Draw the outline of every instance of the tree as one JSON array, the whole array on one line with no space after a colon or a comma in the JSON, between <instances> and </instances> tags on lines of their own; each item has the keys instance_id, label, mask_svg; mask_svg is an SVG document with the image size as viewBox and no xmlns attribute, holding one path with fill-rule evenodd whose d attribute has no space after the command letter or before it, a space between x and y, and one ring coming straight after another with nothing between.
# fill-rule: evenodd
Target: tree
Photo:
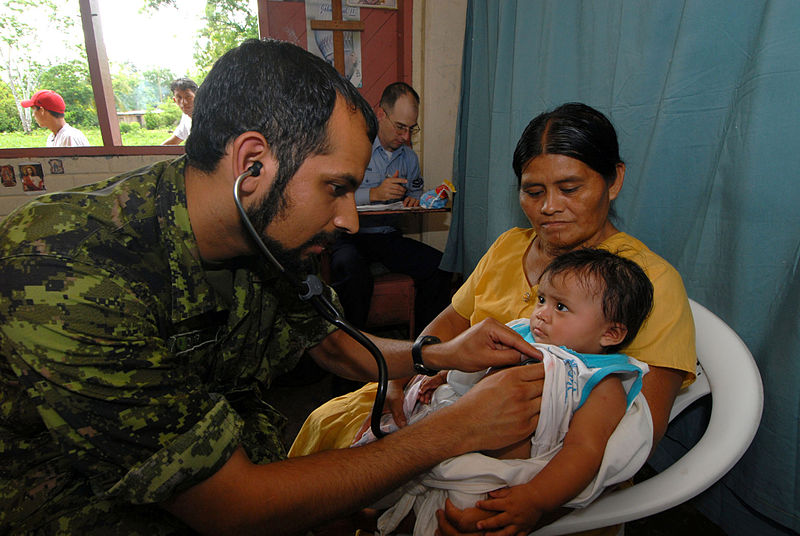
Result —
<instances>
[{"instance_id":1,"label":"tree","mask_svg":"<svg viewBox=\"0 0 800 536\"><path fill-rule=\"evenodd\" d=\"M63 59L85 56L83 48L82 35L73 31L78 13L73 7L53 0L7 0L0 4L0 45L2 45L2 81L7 84L16 104L21 124L25 132L31 132L31 119L29 110L21 107L20 102L30 97L40 87L40 76L43 70L60 61L56 56L61 55ZM53 46L53 36L61 37L60 45Z\"/></svg>"},{"instance_id":2,"label":"tree","mask_svg":"<svg viewBox=\"0 0 800 536\"><path fill-rule=\"evenodd\" d=\"M112 86L114 92L116 109L120 111L126 111L142 109L144 106L139 99L141 95L139 90L139 86L142 82L142 77L135 65L128 62L118 64L110 62Z\"/></svg>"},{"instance_id":3,"label":"tree","mask_svg":"<svg viewBox=\"0 0 800 536\"><path fill-rule=\"evenodd\" d=\"M257 14L252 13L248 3L238 0L207 0L206 7L206 15L207 25L199 33L198 45L194 57L197 65L205 74L209 71L217 59L227 51L237 46L246 38L259 38Z\"/></svg>"},{"instance_id":4,"label":"tree","mask_svg":"<svg viewBox=\"0 0 800 536\"><path fill-rule=\"evenodd\" d=\"M20 130L21 125L15 101L10 89L4 82L0 81L0 132L8 132Z\"/></svg>"},{"instance_id":5,"label":"tree","mask_svg":"<svg viewBox=\"0 0 800 536\"><path fill-rule=\"evenodd\" d=\"M65 117L68 123L83 126L96 126L98 122L92 86L87 61L73 60L52 66L41 73L40 80L40 86L58 92L67 103Z\"/></svg>"},{"instance_id":6,"label":"tree","mask_svg":"<svg viewBox=\"0 0 800 536\"><path fill-rule=\"evenodd\" d=\"M199 72L192 76L198 84L205 76L218 58L228 50L238 45L246 38L259 38L257 12L254 8L255 3L251 1L233 0L206 0L205 16L206 25L195 37L195 48L194 59ZM161 9L178 8L176 0L144 0L144 10L154 12Z\"/></svg>"},{"instance_id":7,"label":"tree","mask_svg":"<svg viewBox=\"0 0 800 536\"><path fill-rule=\"evenodd\" d=\"M144 80L151 85L155 89L159 103L164 101L165 95L171 96L169 86L175 77L171 70L164 68L145 70L143 76Z\"/></svg>"}]
</instances>

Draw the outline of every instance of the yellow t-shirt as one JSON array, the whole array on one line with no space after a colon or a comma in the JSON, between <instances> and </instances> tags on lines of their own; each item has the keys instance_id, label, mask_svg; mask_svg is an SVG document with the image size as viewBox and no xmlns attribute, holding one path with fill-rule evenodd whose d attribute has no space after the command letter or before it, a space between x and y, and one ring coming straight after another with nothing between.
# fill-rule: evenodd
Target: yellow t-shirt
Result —
<instances>
[{"instance_id":1,"label":"yellow t-shirt","mask_svg":"<svg viewBox=\"0 0 800 536\"><path fill-rule=\"evenodd\" d=\"M680 275L668 262L651 251L640 241L623 232L618 232L597 246L632 260L642 267L654 286L653 309L634 340L622 351L650 365L687 371L684 387L694 381L696 362L694 323L685 289ZM492 317L503 323L519 318L530 317L535 307L538 284L529 284L524 272L523 261L524 255L535 236L534 229L513 228L500 236L483 257L473 272L452 299L453 308L473 325L488 317Z\"/></svg>"}]
</instances>

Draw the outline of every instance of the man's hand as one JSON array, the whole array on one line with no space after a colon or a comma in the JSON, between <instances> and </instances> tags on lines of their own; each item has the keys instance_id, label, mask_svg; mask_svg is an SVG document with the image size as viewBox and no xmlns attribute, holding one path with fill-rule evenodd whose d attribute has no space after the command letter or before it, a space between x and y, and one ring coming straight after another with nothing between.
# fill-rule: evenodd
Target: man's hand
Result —
<instances>
[{"instance_id":1,"label":"man's hand","mask_svg":"<svg viewBox=\"0 0 800 536\"><path fill-rule=\"evenodd\" d=\"M397 170L392 177L387 177L379 186L370 189L370 200L371 202L396 200L401 199L405 196L406 192L405 184L407 183L407 179L399 177L399 170Z\"/></svg>"},{"instance_id":2,"label":"man's hand","mask_svg":"<svg viewBox=\"0 0 800 536\"><path fill-rule=\"evenodd\" d=\"M541 360L541 352L536 349L511 328L491 318L487 318L446 342L424 346L423 360L427 367L438 369L456 369L468 372L473 372L493 366L501 366L516 365L526 358Z\"/></svg>"},{"instance_id":3,"label":"man's hand","mask_svg":"<svg viewBox=\"0 0 800 536\"><path fill-rule=\"evenodd\" d=\"M415 207L419 206L420 202L420 200L416 198L412 197L406 197L403 199L403 203L405 207Z\"/></svg>"},{"instance_id":4,"label":"man's hand","mask_svg":"<svg viewBox=\"0 0 800 536\"><path fill-rule=\"evenodd\" d=\"M517 442L532 435L538 423L545 374L543 364L537 364L511 367L483 379L476 384L455 403L429 415L424 421L442 418L453 428L458 428L462 448L464 452L498 449Z\"/></svg>"}]
</instances>

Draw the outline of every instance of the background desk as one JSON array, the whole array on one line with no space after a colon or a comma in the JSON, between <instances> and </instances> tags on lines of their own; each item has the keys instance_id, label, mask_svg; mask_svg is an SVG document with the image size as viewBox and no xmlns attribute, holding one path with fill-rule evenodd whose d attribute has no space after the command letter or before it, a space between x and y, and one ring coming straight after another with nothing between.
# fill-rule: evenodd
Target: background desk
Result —
<instances>
[{"instance_id":1,"label":"background desk","mask_svg":"<svg viewBox=\"0 0 800 536\"><path fill-rule=\"evenodd\" d=\"M417 206L415 207L396 209L380 210L358 210L359 216L382 215L391 214L421 214L440 213L451 212L451 207L439 208L426 208Z\"/></svg>"}]
</instances>

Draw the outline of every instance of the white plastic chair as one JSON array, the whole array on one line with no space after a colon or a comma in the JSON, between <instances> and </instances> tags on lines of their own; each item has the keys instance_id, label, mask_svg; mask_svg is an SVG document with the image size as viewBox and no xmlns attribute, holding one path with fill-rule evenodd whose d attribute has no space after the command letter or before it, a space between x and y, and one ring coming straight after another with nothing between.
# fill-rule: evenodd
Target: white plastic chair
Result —
<instances>
[{"instance_id":1,"label":"white plastic chair","mask_svg":"<svg viewBox=\"0 0 800 536\"><path fill-rule=\"evenodd\" d=\"M719 318L703 306L690 300L695 323L697 351L699 362L697 380L677 397L670 416L671 420L694 401L709 393L712 397L712 409L708 427L698 443L672 465L660 473L631 487L615 491L602 496L586 508L574 511L559 520L532 533L536 536L554 536L618 524L652 515L681 504L705 490L729 471L743 455L754 437L760 421L763 403L763 390L760 375L750 351L736 333Z\"/></svg>"}]
</instances>

